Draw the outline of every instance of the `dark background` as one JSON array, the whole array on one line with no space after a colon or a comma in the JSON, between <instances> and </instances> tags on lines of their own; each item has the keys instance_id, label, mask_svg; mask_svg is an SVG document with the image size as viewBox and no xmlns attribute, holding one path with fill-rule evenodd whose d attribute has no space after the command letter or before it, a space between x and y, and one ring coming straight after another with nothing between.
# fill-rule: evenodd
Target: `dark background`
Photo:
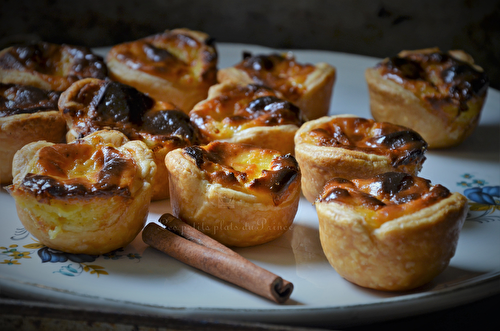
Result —
<instances>
[{"instance_id":1,"label":"dark background","mask_svg":"<svg viewBox=\"0 0 500 331\"><path fill-rule=\"evenodd\" d=\"M39 38L49 42L85 45L92 47L105 46L137 39L168 29L183 27L204 31L220 42L248 43L279 48L298 48L319 49L381 57L392 56L404 49L415 49L438 46L443 50L462 49L472 55L477 63L484 68L490 77L492 87L500 90L500 1L496 0L447 0L398 1L394 0L254 0L250 1L220 0L173 0L169 1L151 0L100 0L74 1L54 0L50 1L2 0L0 4L0 46L4 47L14 42L28 38Z\"/></svg>"}]
</instances>

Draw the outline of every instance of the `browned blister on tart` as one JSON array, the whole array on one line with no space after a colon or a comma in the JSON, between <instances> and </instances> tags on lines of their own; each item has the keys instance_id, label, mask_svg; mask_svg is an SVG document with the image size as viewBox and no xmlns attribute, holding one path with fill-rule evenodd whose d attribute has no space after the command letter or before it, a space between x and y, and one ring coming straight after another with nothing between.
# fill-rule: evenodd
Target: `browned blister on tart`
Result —
<instances>
[{"instance_id":1,"label":"browned blister on tart","mask_svg":"<svg viewBox=\"0 0 500 331\"><path fill-rule=\"evenodd\" d=\"M125 246L133 240L143 227L147 217L152 191L152 183L156 168L151 150L141 141L128 141L125 135L117 131L99 131L71 143L55 144L43 141L30 143L16 153L13 163L14 181L7 189L14 198L19 218L25 228L43 244L49 247L74 254L102 254Z\"/></svg>"},{"instance_id":2,"label":"browned blister on tart","mask_svg":"<svg viewBox=\"0 0 500 331\"><path fill-rule=\"evenodd\" d=\"M405 127L389 123L381 122L349 115L334 115L307 122L295 134L295 156L300 165L302 172L302 192L309 202L314 202L322 190L325 183L331 178L338 177L349 179L354 178L369 178L381 173L393 171L417 175L426 159L425 155L427 144L418 133Z\"/></svg>"},{"instance_id":3,"label":"browned blister on tart","mask_svg":"<svg viewBox=\"0 0 500 331\"><path fill-rule=\"evenodd\" d=\"M95 54L87 47L64 44L60 45L46 42L40 42L31 44L11 46L0 51L0 82L34 86L45 90L56 91L63 91L76 81L85 78L91 78L106 79L108 72L107 67L102 57Z\"/></svg>"},{"instance_id":4,"label":"browned blister on tart","mask_svg":"<svg viewBox=\"0 0 500 331\"><path fill-rule=\"evenodd\" d=\"M258 55L253 55L249 53L244 53L243 60L239 63L231 67L220 69L217 75L219 83L227 81L244 85L251 84L265 85L280 92L289 101L296 105L303 111L306 118L310 120L315 119L328 114L336 76L336 69L330 65L323 62L315 64L299 63L292 53L280 54Z\"/></svg>"},{"instance_id":5,"label":"browned blister on tart","mask_svg":"<svg viewBox=\"0 0 500 331\"><path fill-rule=\"evenodd\" d=\"M304 122L302 113L300 109L282 97L281 93L264 86L251 84L247 85L240 85L232 83L222 83L210 87L208 99L197 104L189 114L192 122L198 129L204 144L217 140L238 143L252 144L263 148L274 149L286 154L294 152L294 134Z\"/></svg>"},{"instance_id":6,"label":"browned blister on tart","mask_svg":"<svg viewBox=\"0 0 500 331\"><path fill-rule=\"evenodd\" d=\"M6 84L0 83L0 183L4 184L12 182L12 163L14 155L22 146L34 141L43 140L57 143L63 141L66 133L66 123L63 117L59 113L57 104L60 94L59 92L43 90L32 86L28 86L13 84Z\"/></svg>"},{"instance_id":7,"label":"browned blister on tart","mask_svg":"<svg viewBox=\"0 0 500 331\"><path fill-rule=\"evenodd\" d=\"M329 262L342 277L357 285L378 290L395 291L409 290L428 283L445 269L454 255L460 232L467 214L467 199L459 193L452 193L442 185L432 185L428 180L407 174L391 172L366 179L356 179L350 180L335 178L328 182L315 204L319 220L319 230L322 247Z\"/></svg>"},{"instance_id":8,"label":"browned blister on tart","mask_svg":"<svg viewBox=\"0 0 500 331\"><path fill-rule=\"evenodd\" d=\"M130 85L158 100L172 102L187 114L196 103L206 98L210 86L216 83L218 55L213 39L203 32L186 29L173 29L138 40L116 45L109 52L106 59L110 72L110 77L114 80Z\"/></svg>"},{"instance_id":9,"label":"browned blister on tart","mask_svg":"<svg viewBox=\"0 0 500 331\"><path fill-rule=\"evenodd\" d=\"M385 121L409 127L421 134L428 143L430 148L445 148L459 144L472 134L478 124L483 106L486 99L489 80L482 68L474 64L472 57L468 54L459 50L443 52L436 48L430 48L413 51L402 51L398 55L384 60L372 68L368 68L365 74L368 85L370 97L370 105L372 116L378 121Z\"/></svg>"},{"instance_id":10,"label":"browned blister on tart","mask_svg":"<svg viewBox=\"0 0 500 331\"><path fill-rule=\"evenodd\" d=\"M197 229L225 245L242 247L256 245L268 242L277 238L287 231L293 222L297 210L300 197L300 169L294 157L289 154L284 155L277 151L250 145L215 141L207 145L187 147L169 152L165 160L170 177L170 198L173 214Z\"/></svg>"},{"instance_id":11,"label":"browned blister on tart","mask_svg":"<svg viewBox=\"0 0 500 331\"><path fill-rule=\"evenodd\" d=\"M168 176L164 161L165 155L173 149L189 146L197 142L197 135L189 120L189 116L170 103L157 101L132 87L117 82L94 79L85 79L75 83L61 95L59 102L59 110L66 120L68 128L67 141L71 141L102 129L111 129L121 131L130 139L143 141L152 151L157 167L153 188L153 200L168 198Z\"/></svg>"}]
</instances>

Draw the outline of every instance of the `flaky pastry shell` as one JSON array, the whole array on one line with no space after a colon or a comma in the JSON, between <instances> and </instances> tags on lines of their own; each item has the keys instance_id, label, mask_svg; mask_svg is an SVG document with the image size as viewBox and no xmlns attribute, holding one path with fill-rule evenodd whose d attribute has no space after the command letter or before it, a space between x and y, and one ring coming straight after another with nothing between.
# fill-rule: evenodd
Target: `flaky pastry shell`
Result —
<instances>
[{"instance_id":1,"label":"flaky pastry shell","mask_svg":"<svg viewBox=\"0 0 500 331\"><path fill-rule=\"evenodd\" d=\"M273 55L246 56L241 63L234 66L220 69L217 74L217 78L218 82L231 82L244 85L251 84L262 84L281 92L286 99L294 104L301 109L308 120L319 118L328 114L333 93L333 89L336 78L336 68L328 64L323 62L312 65L310 64L301 64L296 61L292 53L283 55L271 54Z\"/></svg>"},{"instance_id":2,"label":"flaky pastry shell","mask_svg":"<svg viewBox=\"0 0 500 331\"><path fill-rule=\"evenodd\" d=\"M206 33L183 28L170 30L138 40L116 45L111 49L106 58L107 63L112 79L134 87L159 101L171 102L185 112L188 113L196 103L206 98L210 86L216 83L216 78L218 55L213 40Z\"/></svg>"},{"instance_id":3,"label":"flaky pastry shell","mask_svg":"<svg viewBox=\"0 0 500 331\"><path fill-rule=\"evenodd\" d=\"M168 154L165 160L170 178L170 198L173 214L192 226L225 245L243 247L263 244L279 237L288 230L296 214L300 197L300 171L292 155L283 156L276 151L262 149L255 146L220 142L214 142L205 146L197 146L174 150ZM210 153L209 159L221 157L220 161L209 161L204 150ZM271 157L273 164L269 163Z\"/></svg>"},{"instance_id":4,"label":"flaky pastry shell","mask_svg":"<svg viewBox=\"0 0 500 331\"><path fill-rule=\"evenodd\" d=\"M12 46L4 49L0 52L0 82L33 86L41 89L62 92L77 80L90 77L102 79L106 79L108 72L107 67L102 57L95 55L89 47L64 44L57 44L45 42L38 42L29 44Z\"/></svg>"},{"instance_id":5,"label":"flaky pastry shell","mask_svg":"<svg viewBox=\"0 0 500 331\"><path fill-rule=\"evenodd\" d=\"M19 218L24 227L43 244L51 248L74 254L102 254L125 246L131 242L142 229L147 218L152 191L151 184L156 168L151 152L144 143L137 141L130 141L118 131L99 131L70 144L54 144L43 141L30 143L16 153L13 163L14 180L8 191L14 198Z\"/></svg>"},{"instance_id":6,"label":"flaky pastry shell","mask_svg":"<svg viewBox=\"0 0 500 331\"><path fill-rule=\"evenodd\" d=\"M303 115L301 110L290 102L285 100L281 93L266 87L252 84L246 86L228 82L213 85L209 90L209 94L206 100L199 102L190 113L191 122L198 128L203 143L207 144L216 140L234 143L251 144L267 149L277 150L284 154L294 153L294 135L303 122Z\"/></svg>"},{"instance_id":7,"label":"flaky pastry shell","mask_svg":"<svg viewBox=\"0 0 500 331\"><path fill-rule=\"evenodd\" d=\"M297 131L294 139L295 143L295 156L301 168L302 174L302 192L308 201L312 203L317 199L327 181L335 177L350 179L353 178L369 178L382 173L393 171L409 173L415 175L419 173L425 160L424 154L426 147L425 142L420 138L416 137L416 142L420 142L415 151L416 156L404 164L395 164L393 160L386 155L376 154L369 150L353 148L345 148L341 145L336 146L318 145L307 140L307 136L311 131L340 118L356 118L356 116L344 114L346 115L339 115L325 116L321 118L307 122ZM400 154L404 156L407 152L404 148ZM403 133L405 128L400 128Z\"/></svg>"},{"instance_id":8,"label":"flaky pastry shell","mask_svg":"<svg viewBox=\"0 0 500 331\"><path fill-rule=\"evenodd\" d=\"M478 124L483 106L487 95L488 79L481 68L473 63L472 56L462 51L451 51L444 53L435 47L427 49L401 52L396 58L386 59L376 67L366 69L365 76L368 86L372 116L378 121L390 122L411 128L419 133L428 143L430 148L445 148L454 146L461 143L472 134ZM412 71L406 74L404 70L396 74L386 72L384 66L390 61L404 61L395 59L412 59L416 59L413 64L417 63L416 67L423 65L417 70L423 73L418 74ZM432 58L433 54L439 54L446 59L441 62L433 63L427 58Z\"/></svg>"},{"instance_id":9,"label":"flaky pastry shell","mask_svg":"<svg viewBox=\"0 0 500 331\"><path fill-rule=\"evenodd\" d=\"M326 257L335 270L345 279L360 286L384 291L401 291L413 289L429 282L444 270L455 253L460 231L467 215L467 199L460 194L454 192L452 195L429 207L416 211L384 223L378 229L368 225L362 213L338 203L319 202L315 203L319 221L320 240Z\"/></svg>"},{"instance_id":10,"label":"flaky pastry shell","mask_svg":"<svg viewBox=\"0 0 500 331\"><path fill-rule=\"evenodd\" d=\"M59 114L59 110L55 110L38 112L29 114L18 114L4 117L0 117L0 184L10 184L13 178L12 171L12 164L15 153L24 146L29 143L41 140L57 143L64 141L66 130L66 123L63 117Z\"/></svg>"}]
</instances>

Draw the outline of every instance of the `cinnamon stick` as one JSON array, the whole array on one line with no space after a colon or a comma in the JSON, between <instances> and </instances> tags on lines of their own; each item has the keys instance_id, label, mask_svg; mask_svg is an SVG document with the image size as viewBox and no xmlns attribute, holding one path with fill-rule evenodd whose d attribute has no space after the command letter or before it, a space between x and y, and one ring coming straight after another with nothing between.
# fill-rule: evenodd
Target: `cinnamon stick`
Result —
<instances>
[{"instance_id":1,"label":"cinnamon stick","mask_svg":"<svg viewBox=\"0 0 500 331\"><path fill-rule=\"evenodd\" d=\"M170 214L165 214L160 217L159 221L165 228L155 223L150 223L143 229L142 238L145 243L159 250L184 263L224 280L246 289L254 293L278 303L283 303L289 298L293 290L293 284L251 262L227 247L214 240Z\"/></svg>"}]
</instances>

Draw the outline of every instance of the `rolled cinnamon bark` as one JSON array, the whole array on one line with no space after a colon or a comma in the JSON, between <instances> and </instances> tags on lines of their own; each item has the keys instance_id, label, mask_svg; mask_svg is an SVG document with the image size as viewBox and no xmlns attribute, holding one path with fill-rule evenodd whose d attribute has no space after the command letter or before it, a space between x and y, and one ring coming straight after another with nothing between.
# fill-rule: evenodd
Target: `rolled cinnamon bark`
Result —
<instances>
[{"instance_id":1,"label":"rolled cinnamon bark","mask_svg":"<svg viewBox=\"0 0 500 331\"><path fill-rule=\"evenodd\" d=\"M144 229L142 234L143 242L163 252L184 263L224 280L246 289L254 293L278 303L283 303L288 300L293 290L293 284L247 260L235 252L180 220L169 214L163 214L158 221L166 227L164 228L155 223L149 223Z\"/></svg>"}]
</instances>

